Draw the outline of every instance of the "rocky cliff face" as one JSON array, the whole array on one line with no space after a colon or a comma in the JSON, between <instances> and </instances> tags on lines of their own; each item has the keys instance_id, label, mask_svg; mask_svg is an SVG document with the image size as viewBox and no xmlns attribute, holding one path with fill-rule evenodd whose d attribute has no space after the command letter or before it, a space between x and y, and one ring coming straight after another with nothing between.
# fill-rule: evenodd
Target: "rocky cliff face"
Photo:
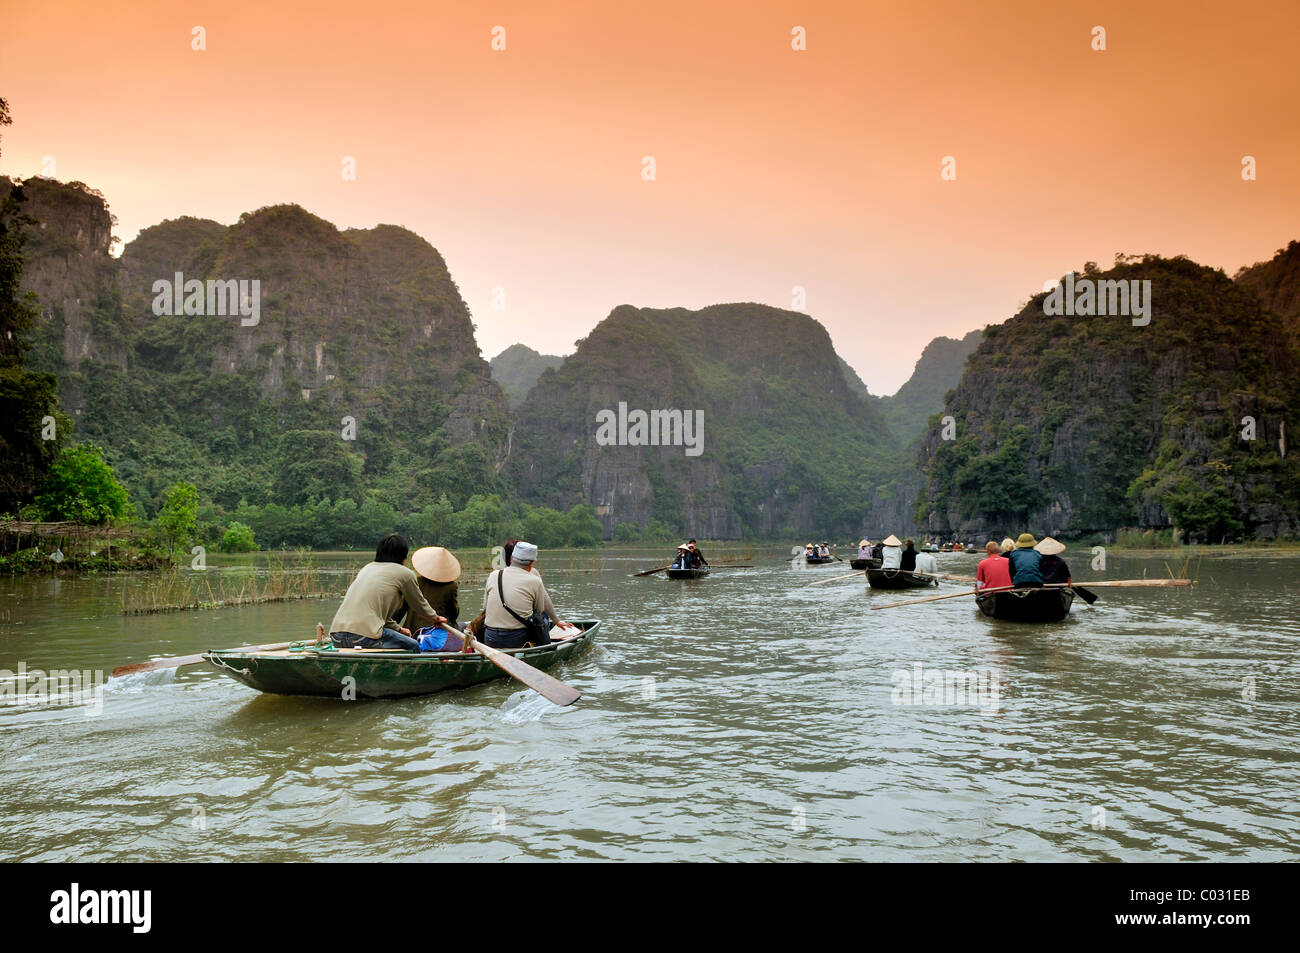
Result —
<instances>
[{"instance_id":1,"label":"rocky cliff face","mask_svg":"<svg viewBox=\"0 0 1300 953\"><path fill-rule=\"evenodd\" d=\"M1075 276L1090 280L1150 281L1150 325L1134 326L1129 316L1048 316L1041 293L1007 323L987 329L945 411L956 418L955 434L934 427L925 437L919 462L927 477L919 516L927 531L998 537L1024 529L1066 536L1109 532L1122 525L1181 529L1206 539L1252 532L1265 537L1293 536L1300 527L1300 476L1294 456L1284 458L1278 445L1285 419L1297 408L1298 355L1277 332L1277 322L1251 293L1222 274L1184 259L1145 258L1126 261L1109 272Z\"/></svg>"},{"instance_id":2,"label":"rocky cliff face","mask_svg":"<svg viewBox=\"0 0 1300 953\"><path fill-rule=\"evenodd\" d=\"M24 284L39 295L46 318L39 332L45 368L59 375L65 406L76 415L79 433L103 444L134 496L147 502L174 479L192 479L206 496L232 508L240 499L272 503L282 437L287 433L334 433L343 456L353 458L376 480L384 478L393 497L465 496L468 488L497 489L508 448L509 409L474 341L472 320L440 254L419 236L392 225L344 232L296 206L276 206L245 214L233 227L195 218L171 220L147 229L125 248L120 262L107 256L111 218L101 196L77 187L42 182L26 209L38 222ZM194 303L202 313L171 313L155 283L174 283L176 273L203 286ZM213 314L208 282L232 282L250 297L228 301L235 313Z\"/></svg>"},{"instance_id":3,"label":"rocky cliff face","mask_svg":"<svg viewBox=\"0 0 1300 953\"><path fill-rule=\"evenodd\" d=\"M608 535L623 523L644 526L654 519L677 531L716 538L858 531L880 463L897 447L882 419L847 384L825 329L807 316L754 304L731 304L694 311L616 308L559 368L542 374L518 418L511 472L526 499L562 508L584 500L594 505ZM688 456L683 446L602 445L598 437L601 413L618 413L621 404L627 412L671 409L704 415L702 453Z\"/></svg>"},{"instance_id":4,"label":"rocky cliff face","mask_svg":"<svg viewBox=\"0 0 1300 953\"><path fill-rule=\"evenodd\" d=\"M63 184L36 176L22 183L26 199L21 211L36 221L27 230L23 279L24 290L38 290L41 321L32 336L33 349L28 362L40 371L57 372L93 359L124 368L128 357L128 347L121 334L121 315L115 278L119 264L111 256L113 219L101 194L81 183ZM83 409L78 393L63 393L62 404L74 416ZM0 178L0 197L9 192L10 181Z\"/></svg>"}]
</instances>

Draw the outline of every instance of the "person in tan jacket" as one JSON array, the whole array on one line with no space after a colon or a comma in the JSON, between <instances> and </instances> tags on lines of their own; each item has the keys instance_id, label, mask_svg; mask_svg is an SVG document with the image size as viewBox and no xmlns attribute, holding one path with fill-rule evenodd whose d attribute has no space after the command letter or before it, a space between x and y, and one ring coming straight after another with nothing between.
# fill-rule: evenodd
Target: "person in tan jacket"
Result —
<instances>
[{"instance_id":1,"label":"person in tan jacket","mask_svg":"<svg viewBox=\"0 0 1300 953\"><path fill-rule=\"evenodd\" d=\"M408 629L401 626L393 618L404 605L411 607L412 611L439 624L448 621L432 608L421 591L416 573L404 565L409 548L407 540L399 534L392 534L379 541L374 561L363 567L352 582L330 626L330 639L339 648L399 648L418 652L418 644Z\"/></svg>"}]
</instances>

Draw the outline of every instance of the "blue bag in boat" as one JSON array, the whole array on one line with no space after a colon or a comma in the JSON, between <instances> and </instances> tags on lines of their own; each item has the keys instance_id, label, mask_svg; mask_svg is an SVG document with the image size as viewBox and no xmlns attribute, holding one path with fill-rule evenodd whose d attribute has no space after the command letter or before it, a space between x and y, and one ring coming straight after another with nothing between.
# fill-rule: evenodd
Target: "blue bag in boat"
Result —
<instances>
[{"instance_id":1,"label":"blue bag in boat","mask_svg":"<svg viewBox=\"0 0 1300 953\"><path fill-rule=\"evenodd\" d=\"M439 626L421 628L416 632L419 650L423 652L460 651L464 644L460 639Z\"/></svg>"}]
</instances>

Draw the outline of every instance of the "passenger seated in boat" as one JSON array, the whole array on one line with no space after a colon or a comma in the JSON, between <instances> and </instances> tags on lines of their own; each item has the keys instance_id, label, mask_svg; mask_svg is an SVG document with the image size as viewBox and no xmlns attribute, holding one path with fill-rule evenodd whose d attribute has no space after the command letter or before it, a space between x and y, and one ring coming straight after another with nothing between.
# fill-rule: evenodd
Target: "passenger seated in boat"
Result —
<instances>
[{"instance_id":1,"label":"passenger seated in boat","mask_svg":"<svg viewBox=\"0 0 1300 953\"><path fill-rule=\"evenodd\" d=\"M900 568L905 571L912 571L916 569L917 553L913 539L906 540L906 546L901 555Z\"/></svg>"},{"instance_id":2,"label":"passenger seated in boat","mask_svg":"<svg viewBox=\"0 0 1300 953\"><path fill-rule=\"evenodd\" d=\"M870 559L872 555L872 545L869 539L863 538L859 543L857 555L857 559Z\"/></svg>"},{"instance_id":3,"label":"passenger seated in boat","mask_svg":"<svg viewBox=\"0 0 1300 953\"><path fill-rule=\"evenodd\" d=\"M1065 550L1066 546L1050 536L1045 538L1035 546L1035 550L1041 554L1040 571L1044 584L1068 584L1072 581L1067 563L1058 555Z\"/></svg>"},{"instance_id":4,"label":"passenger seated in boat","mask_svg":"<svg viewBox=\"0 0 1300 953\"><path fill-rule=\"evenodd\" d=\"M691 568L700 568L708 565L707 560L702 556L702 552L694 539L689 539L687 545L691 554Z\"/></svg>"},{"instance_id":5,"label":"passenger seated in boat","mask_svg":"<svg viewBox=\"0 0 1300 953\"><path fill-rule=\"evenodd\" d=\"M879 563L883 558L883 542L878 542L872 547L871 554L871 558Z\"/></svg>"},{"instance_id":6,"label":"passenger seated in boat","mask_svg":"<svg viewBox=\"0 0 1300 953\"><path fill-rule=\"evenodd\" d=\"M916 556L915 571L925 573L935 573L937 570L937 562L934 556L928 553L918 552Z\"/></svg>"},{"instance_id":7,"label":"passenger seated in boat","mask_svg":"<svg viewBox=\"0 0 1300 953\"><path fill-rule=\"evenodd\" d=\"M485 619L482 639L488 646L499 649L523 647L527 645L544 645L556 640L551 637L546 619L552 620L556 627L564 628L568 625L560 619L539 574L531 572L539 551L535 545L521 540L514 547L510 566L504 569L492 571L485 584ZM525 623L531 620L542 632L531 632Z\"/></svg>"},{"instance_id":8,"label":"passenger seated in boat","mask_svg":"<svg viewBox=\"0 0 1300 953\"><path fill-rule=\"evenodd\" d=\"M448 620L433 609L421 591L417 574L404 565L410 546L401 534L392 534L379 541L374 560L362 567L350 585L330 627L331 641L340 648L399 648L417 652L418 644L409 631L394 620L394 615L405 605L438 625Z\"/></svg>"},{"instance_id":9,"label":"passenger seated in boat","mask_svg":"<svg viewBox=\"0 0 1300 953\"><path fill-rule=\"evenodd\" d=\"M1012 584L1009 561L1003 556L1000 545L997 541L990 540L985 547L987 555L977 566L976 589L993 588L1010 588Z\"/></svg>"},{"instance_id":10,"label":"passenger seated in boat","mask_svg":"<svg viewBox=\"0 0 1300 953\"><path fill-rule=\"evenodd\" d=\"M418 576L419 587L426 600L436 613L442 616L454 627L459 627L458 580L462 571L461 565L450 551L442 547L424 547L412 553L411 564ZM435 625L436 621L412 609L408 619L412 630Z\"/></svg>"},{"instance_id":11,"label":"passenger seated in boat","mask_svg":"<svg viewBox=\"0 0 1300 953\"><path fill-rule=\"evenodd\" d=\"M674 559L670 568L679 570L691 568L691 554L688 545L682 544L677 549Z\"/></svg>"},{"instance_id":12,"label":"passenger seated in boat","mask_svg":"<svg viewBox=\"0 0 1300 953\"><path fill-rule=\"evenodd\" d=\"M1003 556L1005 556L1016 548L1016 541L1006 536L1001 542L1000 546L1000 550Z\"/></svg>"},{"instance_id":13,"label":"passenger seated in boat","mask_svg":"<svg viewBox=\"0 0 1300 953\"><path fill-rule=\"evenodd\" d=\"M813 557L815 554L814 545L811 542L806 544L805 549L805 557Z\"/></svg>"},{"instance_id":14,"label":"passenger seated in boat","mask_svg":"<svg viewBox=\"0 0 1300 953\"><path fill-rule=\"evenodd\" d=\"M1009 561L1013 585L1017 588L1040 588L1044 584L1041 572L1041 554L1034 549L1037 543L1031 533L1021 533L1016 542L1016 546L1006 557Z\"/></svg>"},{"instance_id":15,"label":"passenger seated in boat","mask_svg":"<svg viewBox=\"0 0 1300 953\"><path fill-rule=\"evenodd\" d=\"M892 534L883 541L882 560L881 569L899 569L902 555L902 542Z\"/></svg>"}]
</instances>

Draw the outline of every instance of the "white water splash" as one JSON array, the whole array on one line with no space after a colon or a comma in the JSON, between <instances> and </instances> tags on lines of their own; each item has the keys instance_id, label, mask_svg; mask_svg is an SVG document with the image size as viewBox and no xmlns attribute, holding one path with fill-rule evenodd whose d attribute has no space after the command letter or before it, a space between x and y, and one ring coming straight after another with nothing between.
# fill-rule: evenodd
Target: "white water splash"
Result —
<instances>
[{"instance_id":1,"label":"white water splash","mask_svg":"<svg viewBox=\"0 0 1300 953\"><path fill-rule=\"evenodd\" d=\"M502 721L507 724L520 724L538 721L548 712L555 711L560 708L531 689L525 689L510 696L502 706Z\"/></svg>"},{"instance_id":2,"label":"white water splash","mask_svg":"<svg viewBox=\"0 0 1300 953\"><path fill-rule=\"evenodd\" d=\"M106 691L117 693L136 694L144 692L154 688L173 685L178 668L165 668L155 670L130 673L120 676L110 677L105 686Z\"/></svg>"}]
</instances>

